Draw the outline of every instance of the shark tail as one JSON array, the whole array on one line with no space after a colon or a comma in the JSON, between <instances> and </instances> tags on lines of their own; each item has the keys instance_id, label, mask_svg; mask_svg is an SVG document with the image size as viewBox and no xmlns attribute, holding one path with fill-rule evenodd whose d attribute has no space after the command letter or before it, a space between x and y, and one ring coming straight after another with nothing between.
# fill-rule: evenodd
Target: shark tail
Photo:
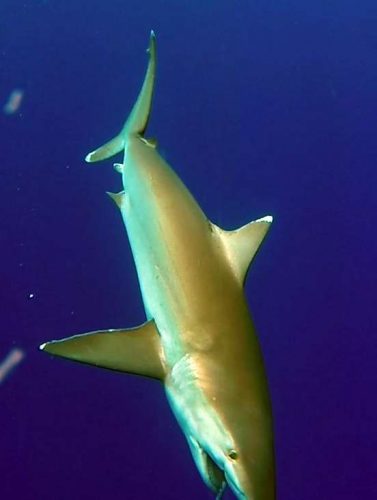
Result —
<instances>
[{"instance_id":1,"label":"shark tail","mask_svg":"<svg viewBox=\"0 0 377 500\"><path fill-rule=\"evenodd\" d=\"M156 38L152 29L150 36L148 51L149 55L149 60L143 84L137 99L128 118L119 134L114 138L99 148L91 152L86 156L85 161L91 163L107 159L122 151L125 147L128 135L138 135L143 136L147 126L150 114L153 95L155 82L156 66Z\"/></svg>"}]
</instances>

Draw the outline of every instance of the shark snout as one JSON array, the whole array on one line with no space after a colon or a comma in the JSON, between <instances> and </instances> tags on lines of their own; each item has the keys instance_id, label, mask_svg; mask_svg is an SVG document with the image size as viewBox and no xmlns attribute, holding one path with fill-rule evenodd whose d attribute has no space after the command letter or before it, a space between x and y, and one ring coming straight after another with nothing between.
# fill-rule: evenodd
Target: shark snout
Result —
<instances>
[{"instance_id":1,"label":"shark snout","mask_svg":"<svg viewBox=\"0 0 377 500\"><path fill-rule=\"evenodd\" d=\"M245 500L248 498L245 493L241 490L239 485L238 482L235 482L233 474L229 474L225 472L225 478L227 482L228 485L239 500Z\"/></svg>"},{"instance_id":2,"label":"shark snout","mask_svg":"<svg viewBox=\"0 0 377 500\"><path fill-rule=\"evenodd\" d=\"M234 460L224 466L224 473L226 481L238 500L275 500L275 492L274 477L273 472L271 475L265 474L266 470L264 469L259 471L246 462Z\"/></svg>"}]
</instances>

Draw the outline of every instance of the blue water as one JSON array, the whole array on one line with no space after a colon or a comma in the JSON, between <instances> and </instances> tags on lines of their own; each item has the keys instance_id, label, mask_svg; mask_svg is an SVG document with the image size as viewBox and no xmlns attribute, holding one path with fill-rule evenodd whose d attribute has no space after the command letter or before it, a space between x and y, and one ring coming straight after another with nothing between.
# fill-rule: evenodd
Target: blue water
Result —
<instances>
[{"instance_id":1,"label":"blue water","mask_svg":"<svg viewBox=\"0 0 377 500\"><path fill-rule=\"evenodd\" d=\"M278 500L377 499L376 357L376 253L377 7L375 1L272 1L92 0L0 1L0 107L14 88L24 89L24 100L15 115L0 115L0 306L1 312L0 361L14 345L25 350L26 358L0 386L0 498L29 500L144 499L185 500L213 498L196 471L184 439L168 407L161 387L153 382L49 358L36 350L41 342L95 329L139 325L145 318L128 243L119 214L104 193L121 189L120 180L109 162L94 166L84 165L84 155L117 133L140 87L144 72L149 30L153 27L158 37L158 79L149 135L158 137L160 149L196 197L211 220L229 229L270 213L276 219L248 277L247 292L263 348L273 402L276 433Z\"/></svg>"}]
</instances>

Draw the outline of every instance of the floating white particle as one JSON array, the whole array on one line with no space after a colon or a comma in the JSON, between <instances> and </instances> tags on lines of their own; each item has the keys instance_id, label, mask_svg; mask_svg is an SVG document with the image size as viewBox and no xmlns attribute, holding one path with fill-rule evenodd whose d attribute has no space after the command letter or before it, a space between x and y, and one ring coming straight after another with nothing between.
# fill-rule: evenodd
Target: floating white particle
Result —
<instances>
[{"instance_id":1,"label":"floating white particle","mask_svg":"<svg viewBox=\"0 0 377 500\"><path fill-rule=\"evenodd\" d=\"M0 361L0 385L14 368L16 366L20 363L25 356L25 352L18 348L13 348L4 359L5 360Z\"/></svg>"}]
</instances>

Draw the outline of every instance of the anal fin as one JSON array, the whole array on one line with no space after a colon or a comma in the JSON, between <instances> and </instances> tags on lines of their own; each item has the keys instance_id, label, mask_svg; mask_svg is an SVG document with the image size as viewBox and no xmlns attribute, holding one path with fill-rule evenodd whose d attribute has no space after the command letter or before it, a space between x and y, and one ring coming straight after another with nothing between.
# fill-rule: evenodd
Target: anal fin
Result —
<instances>
[{"instance_id":1,"label":"anal fin","mask_svg":"<svg viewBox=\"0 0 377 500\"><path fill-rule=\"evenodd\" d=\"M50 354L87 364L121 372L125 372L161 380L166 376L161 354L160 338L154 321L151 320L138 327L129 329L109 330L96 331L46 343L41 345L40 349Z\"/></svg>"},{"instance_id":2,"label":"anal fin","mask_svg":"<svg viewBox=\"0 0 377 500\"><path fill-rule=\"evenodd\" d=\"M116 171L120 174L122 174L124 169L124 164L122 163L114 163L113 166Z\"/></svg>"}]
</instances>

